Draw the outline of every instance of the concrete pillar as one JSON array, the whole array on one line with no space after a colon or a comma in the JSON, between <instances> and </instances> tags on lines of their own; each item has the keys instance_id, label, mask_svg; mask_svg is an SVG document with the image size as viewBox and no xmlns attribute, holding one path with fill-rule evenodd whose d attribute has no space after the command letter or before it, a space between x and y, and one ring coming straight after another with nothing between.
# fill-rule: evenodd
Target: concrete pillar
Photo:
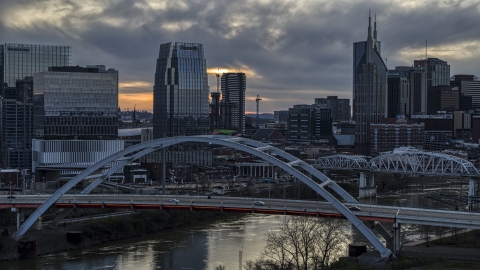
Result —
<instances>
[{"instance_id":1,"label":"concrete pillar","mask_svg":"<svg viewBox=\"0 0 480 270\"><path fill-rule=\"evenodd\" d=\"M252 166L250 166L250 177L252 177Z\"/></svg>"},{"instance_id":2,"label":"concrete pillar","mask_svg":"<svg viewBox=\"0 0 480 270\"><path fill-rule=\"evenodd\" d=\"M394 234L393 237L393 252L394 254L398 254L400 250L401 244L401 224L396 222L393 225Z\"/></svg>"},{"instance_id":3,"label":"concrete pillar","mask_svg":"<svg viewBox=\"0 0 480 270\"><path fill-rule=\"evenodd\" d=\"M374 174L373 171L370 176L370 183L369 187L375 187L375 183Z\"/></svg>"},{"instance_id":4,"label":"concrete pillar","mask_svg":"<svg viewBox=\"0 0 480 270\"><path fill-rule=\"evenodd\" d=\"M266 178L265 173L265 166L262 165L262 177L265 178Z\"/></svg>"},{"instance_id":5,"label":"concrete pillar","mask_svg":"<svg viewBox=\"0 0 480 270\"><path fill-rule=\"evenodd\" d=\"M475 187L476 181L474 179L470 179L469 182L468 200L468 206L470 211L473 210L473 202L471 198L471 196L475 196Z\"/></svg>"},{"instance_id":6,"label":"concrete pillar","mask_svg":"<svg viewBox=\"0 0 480 270\"><path fill-rule=\"evenodd\" d=\"M364 172L360 172L359 187L360 188L365 188L366 186L366 181Z\"/></svg>"}]
</instances>

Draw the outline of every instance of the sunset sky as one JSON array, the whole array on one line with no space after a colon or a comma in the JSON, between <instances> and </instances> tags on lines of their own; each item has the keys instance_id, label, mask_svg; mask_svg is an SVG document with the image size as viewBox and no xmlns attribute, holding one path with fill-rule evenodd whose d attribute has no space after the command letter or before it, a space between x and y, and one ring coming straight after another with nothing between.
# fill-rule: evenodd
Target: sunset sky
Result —
<instances>
[{"instance_id":1,"label":"sunset sky","mask_svg":"<svg viewBox=\"0 0 480 270\"><path fill-rule=\"evenodd\" d=\"M315 98L336 95L342 98L352 98L352 42L366 40L369 8L377 16L378 36L382 43L382 54L391 70L398 65L412 65L414 59L425 58L425 40L428 39L428 56L441 58L451 64L451 74L469 74L480 75L480 30L480 2L448 0L438 1L399 0L383 1L331 0L307 1L253 0L237 1L227 0L207 1L111 0L107 1L93 0L0 0L0 43L21 43L67 45L72 46L72 65L102 64L119 70L120 78L119 104L122 109L152 110L152 92L156 62L160 44L175 41L203 43L208 67L213 72L219 69L245 72L247 76L247 94L246 111L255 112L255 98L258 93L262 97L260 112L286 109L294 104L312 104ZM208 76L211 92L216 90L216 79L214 74Z\"/></svg>"}]
</instances>

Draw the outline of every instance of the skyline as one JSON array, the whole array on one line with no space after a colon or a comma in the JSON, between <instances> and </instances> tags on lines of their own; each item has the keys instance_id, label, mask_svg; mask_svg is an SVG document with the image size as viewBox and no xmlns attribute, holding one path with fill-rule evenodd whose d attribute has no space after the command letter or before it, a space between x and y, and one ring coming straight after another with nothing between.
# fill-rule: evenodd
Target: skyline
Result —
<instances>
[{"instance_id":1,"label":"skyline","mask_svg":"<svg viewBox=\"0 0 480 270\"><path fill-rule=\"evenodd\" d=\"M428 57L437 57L451 64L451 74L480 74L477 58L480 54L480 44L474 27L480 22L480 4L473 1L446 1L439 3L435 1L370 1L366 2L346 1L327 2L285 1L271 5L272 1L254 1L240 2L218 1L213 2L193 1L163 2L144 0L133 3L129 1L105 2L92 1L72 2L55 0L33 1L19 1L7 0L0 3L0 30L3 34L0 43L19 43L61 45L72 46L72 65L103 64L119 70L119 104L122 109L153 110L153 87L156 61L160 44L179 41L203 43L208 71L214 73L219 69L245 72L247 77L246 112L255 112L255 95L261 95L260 112L270 112L287 109L295 104L314 104L314 99L330 95L352 99L352 48L354 42L365 40L367 33L369 7L376 16L379 35L378 39L382 41L382 57L386 58L389 70L398 65L413 65L413 60L425 58L425 40L428 40ZM216 78L212 73L209 77L210 92L216 91ZM292 98L291 91L296 91Z\"/></svg>"}]
</instances>

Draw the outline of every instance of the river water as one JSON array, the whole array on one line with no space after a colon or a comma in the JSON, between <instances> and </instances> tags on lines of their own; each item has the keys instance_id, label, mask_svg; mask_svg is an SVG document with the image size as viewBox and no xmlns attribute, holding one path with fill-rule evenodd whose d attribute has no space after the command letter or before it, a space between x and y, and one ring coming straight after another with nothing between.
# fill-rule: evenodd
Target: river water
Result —
<instances>
[{"instance_id":1,"label":"river water","mask_svg":"<svg viewBox=\"0 0 480 270\"><path fill-rule=\"evenodd\" d=\"M239 269L240 250L243 264L248 260L254 260L259 258L265 246L264 237L268 230L275 230L282 221L283 216L256 215L250 214L199 222L193 225L188 225L154 234L110 243L81 250L63 252L42 256L32 259L0 262L1 269L45 269L49 270L70 269L126 269L144 270L159 269L189 269L210 270L222 264L227 269ZM421 207L425 208L454 210L453 207L424 198L425 193L391 195L361 200L361 203L388 205L404 207ZM348 232L354 242L367 242L360 233L349 225ZM401 229L406 231L419 229L415 226L406 226ZM388 229L392 225L384 224Z\"/></svg>"}]
</instances>

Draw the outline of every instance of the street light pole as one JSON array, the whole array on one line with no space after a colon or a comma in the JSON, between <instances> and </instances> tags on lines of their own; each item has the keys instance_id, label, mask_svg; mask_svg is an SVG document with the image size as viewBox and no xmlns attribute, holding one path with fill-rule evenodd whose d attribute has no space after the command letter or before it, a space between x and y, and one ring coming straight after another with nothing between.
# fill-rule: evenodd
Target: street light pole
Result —
<instances>
[{"instance_id":1,"label":"street light pole","mask_svg":"<svg viewBox=\"0 0 480 270\"><path fill-rule=\"evenodd\" d=\"M12 195L12 189L11 191L12 186L12 182L10 180L10 195Z\"/></svg>"},{"instance_id":2,"label":"street light pole","mask_svg":"<svg viewBox=\"0 0 480 270\"><path fill-rule=\"evenodd\" d=\"M45 181L44 177L42 177L43 187L43 194L45 194Z\"/></svg>"}]
</instances>

